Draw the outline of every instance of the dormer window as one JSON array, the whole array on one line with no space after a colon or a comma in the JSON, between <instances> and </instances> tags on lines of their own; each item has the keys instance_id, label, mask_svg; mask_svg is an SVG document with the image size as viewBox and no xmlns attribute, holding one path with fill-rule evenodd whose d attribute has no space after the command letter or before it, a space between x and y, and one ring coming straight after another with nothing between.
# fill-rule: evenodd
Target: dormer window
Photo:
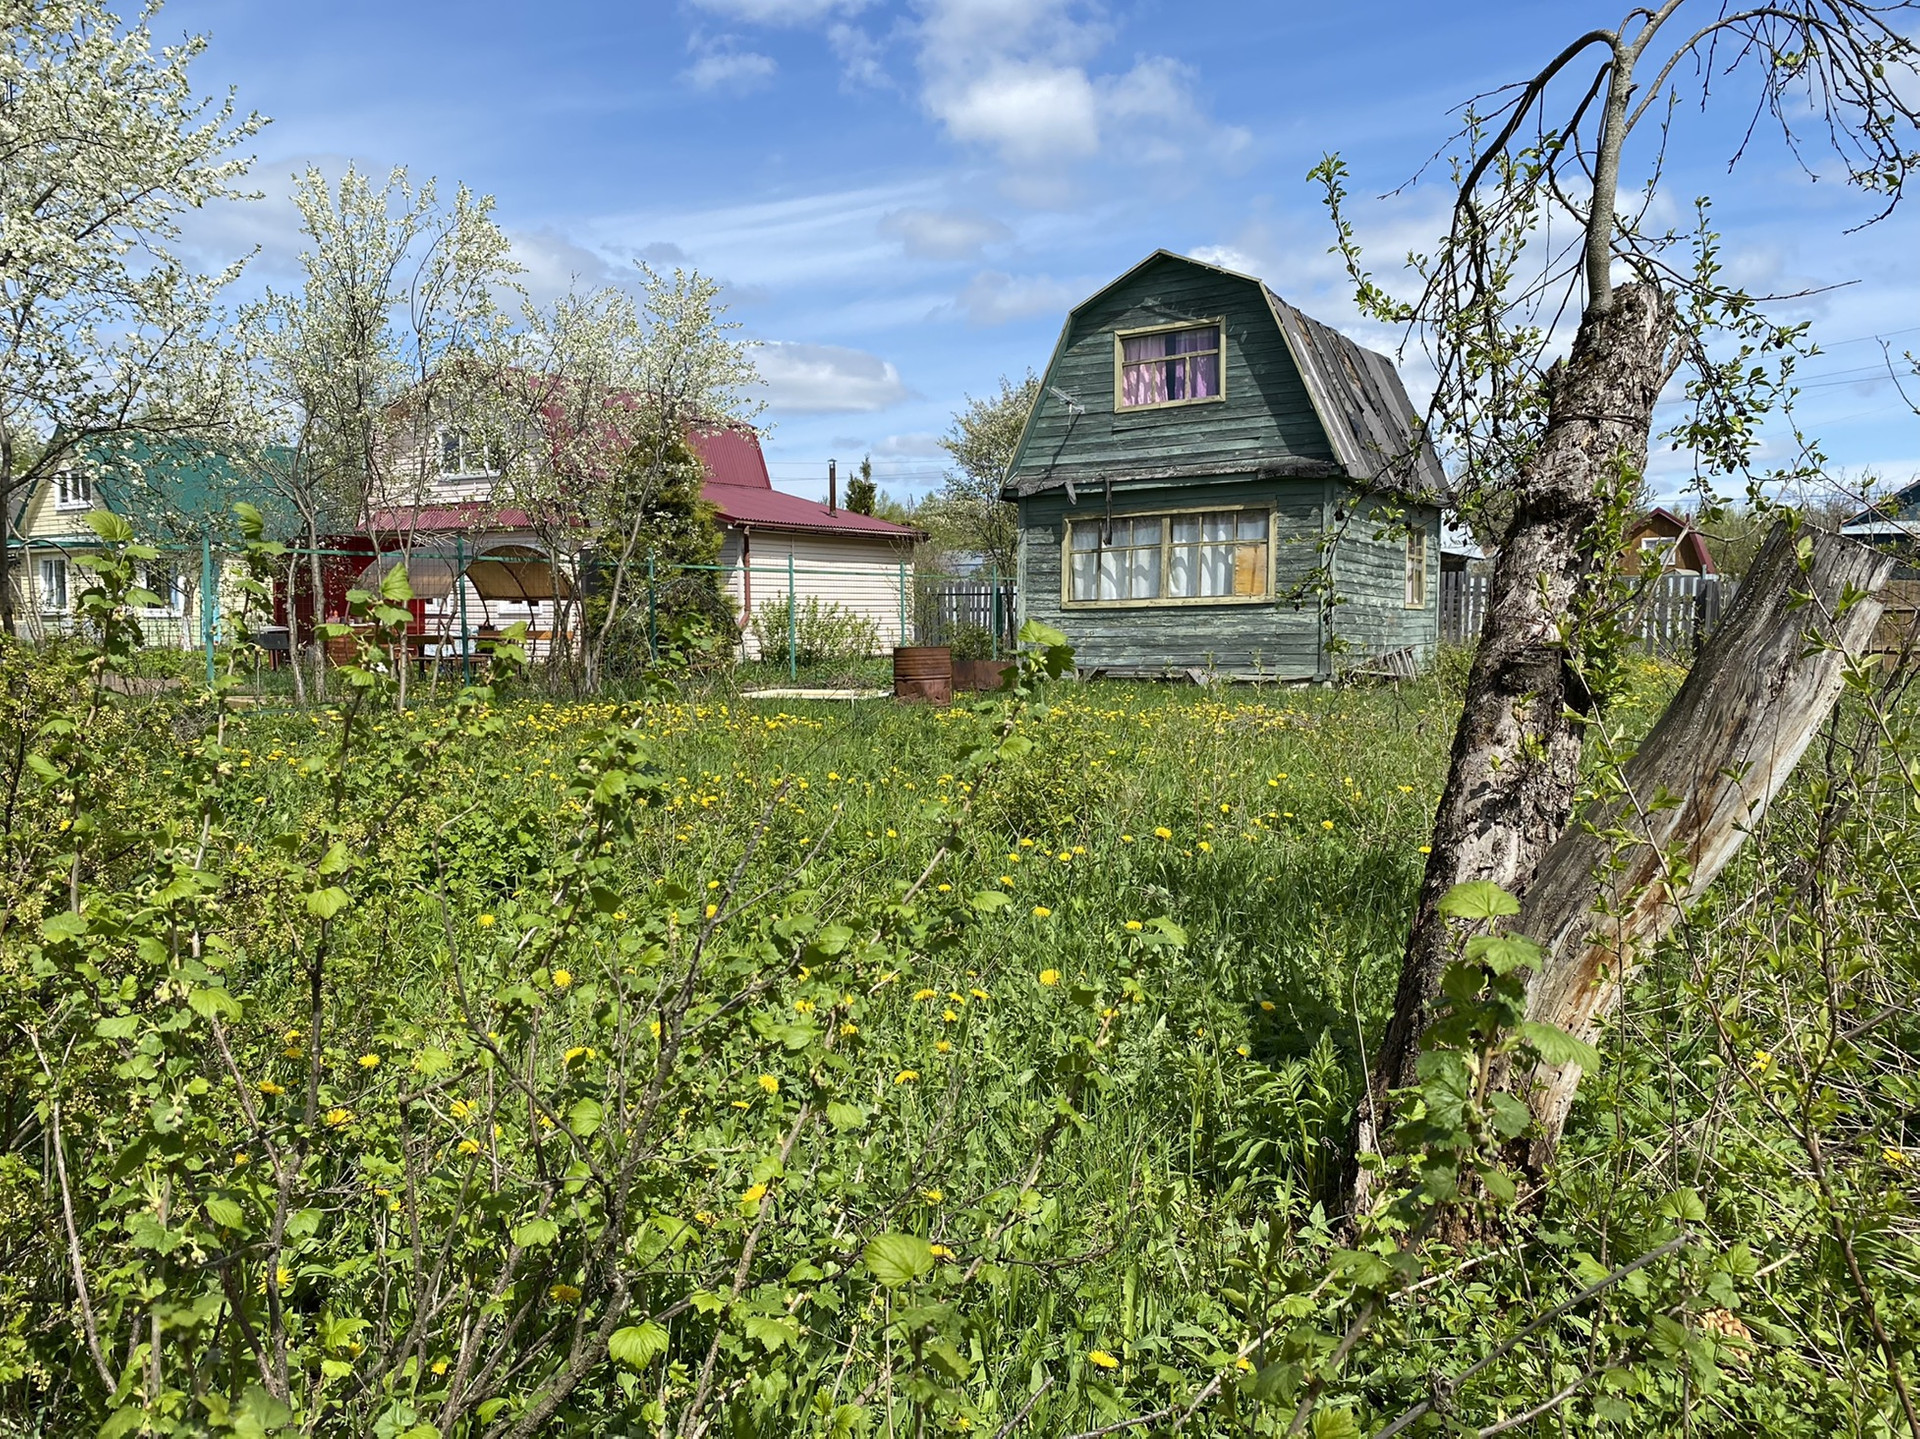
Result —
<instances>
[{"instance_id":1,"label":"dormer window","mask_svg":"<svg viewBox=\"0 0 1920 1439\"><path fill-rule=\"evenodd\" d=\"M1220 321L1211 321L1200 325L1186 324L1115 332L1116 358L1116 409L1150 408L1224 399Z\"/></svg>"},{"instance_id":2,"label":"dormer window","mask_svg":"<svg viewBox=\"0 0 1920 1439\"><path fill-rule=\"evenodd\" d=\"M88 511L93 504L90 476L63 470L54 476L55 498L55 508L59 511Z\"/></svg>"}]
</instances>

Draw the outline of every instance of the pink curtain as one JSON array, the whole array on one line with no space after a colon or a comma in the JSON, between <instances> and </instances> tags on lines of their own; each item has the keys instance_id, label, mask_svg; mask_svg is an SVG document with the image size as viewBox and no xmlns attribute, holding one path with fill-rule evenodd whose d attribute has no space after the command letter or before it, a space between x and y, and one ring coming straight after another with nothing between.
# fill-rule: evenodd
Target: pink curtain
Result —
<instances>
[{"instance_id":1,"label":"pink curtain","mask_svg":"<svg viewBox=\"0 0 1920 1439\"><path fill-rule=\"evenodd\" d=\"M1162 332L1125 338L1122 342L1122 406L1128 407L1218 396L1219 392L1219 331L1214 325L1192 329Z\"/></svg>"}]
</instances>

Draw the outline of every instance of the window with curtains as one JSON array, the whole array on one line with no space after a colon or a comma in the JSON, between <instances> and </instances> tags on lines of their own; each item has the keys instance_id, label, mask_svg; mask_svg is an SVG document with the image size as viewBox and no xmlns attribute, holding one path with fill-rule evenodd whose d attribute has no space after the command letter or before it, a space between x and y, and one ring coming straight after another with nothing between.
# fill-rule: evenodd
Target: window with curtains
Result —
<instances>
[{"instance_id":1,"label":"window with curtains","mask_svg":"<svg viewBox=\"0 0 1920 1439\"><path fill-rule=\"evenodd\" d=\"M40 612L50 614L64 614L68 609L68 570L65 558L43 558L38 561L37 596Z\"/></svg>"},{"instance_id":2,"label":"window with curtains","mask_svg":"<svg viewBox=\"0 0 1920 1439\"><path fill-rule=\"evenodd\" d=\"M1116 408L1132 409L1224 399L1220 322L1203 324L1116 332Z\"/></svg>"},{"instance_id":3,"label":"window with curtains","mask_svg":"<svg viewBox=\"0 0 1920 1439\"><path fill-rule=\"evenodd\" d=\"M1259 508L1120 517L1115 519L1073 519L1068 522L1066 604L1213 602L1262 599L1269 595L1270 510Z\"/></svg>"}]
</instances>

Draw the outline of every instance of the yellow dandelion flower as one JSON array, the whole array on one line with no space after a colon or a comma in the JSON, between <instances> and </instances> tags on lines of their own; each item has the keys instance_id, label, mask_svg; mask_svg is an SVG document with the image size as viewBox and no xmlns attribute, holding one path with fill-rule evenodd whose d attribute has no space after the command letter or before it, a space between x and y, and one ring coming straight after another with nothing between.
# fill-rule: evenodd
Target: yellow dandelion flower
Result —
<instances>
[{"instance_id":1,"label":"yellow dandelion flower","mask_svg":"<svg viewBox=\"0 0 1920 1439\"><path fill-rule=\"evenodd\" d=\"M1135 920L1130 920L1125 923L1126 930L1130 932L1141 932L1144 927L1141 921Z\"/></svg>"},{"instance_id":2,"label":"yellow dandelion flower","mask_svg":"<svg viewBox=\"0 0 1920 1439\"><path fill-rule=\"evenodd\" d=\"M1424 855L1430 855L1432 851L1431 845L1422 845L1418 847L1418 852Z\"/></svg>"},{"instance_id":3,"label":"yellow dandelion flower","mask_svg":"<svg viewBox=\"0 0 1920 1439\"><path fill-rule=\"evenodd\" d=\"M746 1203L755 1203L763 1200L768 1191L766 1185L762 1183L756 1183L745 1190L742 1195L742 1201Z\"/></svg>"},{"instance_id":4,"label":"yellow dandelion flower","mask_svg":"<svg viewBox=\"0 0 1920 1439\"><path fill-rule=\"evenodd\" d=\"M1173 836L1173 832L1166 826L1156 827L1153 832L1156 837L1162 840L1170 840Z\"/></svg>"},{"instance_id":5,"label":"yellow dandelion flower","mask_svg":"<svg viewBox=\"0 0 1920 1439\"><path fill-rule=\"evenodd\" d=\"M285 1094L284 1088L270 1079L261 1081L258 1086L260 1092L270 1097Z\"/></svg>"},{"instance_id":6,"label":"yellow dandelion flower","mask_svg":"<svg viewBox=\"0 0 1920 1439\"><path fill-rule=\"evenodd\" d=\"M354 1117L350 1111L343 1108L335 1108L328 1110L325 1117L325 1123L330 1127L337 1128L342 1127L350 1123Z\"/></svg>"},{"instance_id":7,"label":"yellow dandelion flower","mask_svg":"<svg viewBox=\"0 0 1920 1439\"><path fill-rule=\"evenodd\" d=\"M1211 852L1213 847L1210 841L1202 840L1198 842L1197 848L1203 852Z\"/></svg>"},{"instance_id":8,"label":"yellow dandelion flower","mask_svg":"<svg viewBox=\"0 0 1920 1439\"><path fill-rule=\"evenodd\" d=\"M382 1062L381 1058L378 1054L369 1053L361 1055L357 1062L361 1068L370 1071L379 1067Z\"/></svg>"},{"instance_id":9,"label":"yellow dandelion flower","mask_svg":"<svg viewBox=\"0 0 1920 1439\"><path fill-rule=\"evenodd\" d=\"M1753 1055L1748 1067L1751 1073L1761 1073L1768 1069L1772 1062L1772 1057L1769 1052L1762 1050L1756 1050Z\"/></svg>"},{"instance_id":10,"label":"yellow dandelion flower","mask_svg":"<svg viewBox=\"0 0 1920 1439\"><path fill-rule=\"evenodd\" d=\"M1041 971L1038 977L1038 981L1042 986L1051 987L1056 986L1060 980L1060 974L1058 970L1049 968Z\"/></svg>"},{"instance_id":11,"label":"yellow dandelion flower","mask_svg":"<svg viewBox=\"0 0 1920 1439\"><path fill-rule=\"evenodd\" d=\"M777 1093L780 1086L780 1078L770 1074L761 1074L758 1079L759 1086L769 1095Z\"/></svg>"},{"instance_id":12,"label":"yellow dandelion flower","mask_svg":"<svg viewBox=\"0 0 1920 1439\"><path fill-rule=\"evenodd\" d=\"M934 1046L937 1053L944 1054L951 1052L952 1048L951 1042L946 1040L939 1040Z\"/></svg>"},{"instance_id":13,"label":"yellow dandelion flower","mask_svg":"<svg viewBox=\"0 0 1920 1439\"><path fill-rule=\"evenodd\" d=\"M476 922L478 926L483 928L492 927L496 922L495 916L490 913L483 913L477 917Z\"/></svg>"},{"instance_id":14,"label":"yellow dandelion flower","mask_svg":"<svg viewBox=\"0 0 1920 1439\"><path fill-rule=\"evenodd\" d=\"M937 1188L921 1190L921 1197L930 1204L938 1204L944 1201L944 1192Z\"/></svg>"},{"instance_id":15,"label":"yellow dandelion flower","mask_svg":"<svg viewBox=\"0 0 1920 1439\"><path fill-rule=\"evenodd\" d=\"M1045 906L1035 905L1032 910L1033 917L1043 919L1051 916L1052 912L1051 909Z\"/></svg>"},{"instance_id":16,"label":"yellow dandelion flower","mask_svg":"<svg viewBox=\"0 0 1920 1439\"><path fill-rule=\"evenodd\" d=\"M929 1244L929 1251L934 1257L949 1260L956 1258L955 1251L941 1243Z\"/></svg>"},{"instance_id":17,"label":"yellow dandelion flower","mask_svg":"<svg viewBox=\"0 0 1920 1439\"><path fill-rule=\"evenodd\" d=\"M469 1117L474 1111L474 1106L465 1100L455 1099L450 1106L450 1112L456 1120L463 1120Z\"/></svg>"},{"instance_id":18,"label":"yellow dandelion flower","mask_svg":"<svg viewBox=\"0 0 1920 1439\"><path fill-rule=\"evenodd\" d=\"M1261 1000L1259 1006L1263 1012L1273 1012L1276 1007L1273 1001L1267 1000Z\"/></svg>"},{"instance_id":19,"label":"yellow dandelion flower","mask_svg":"<svg viewBox=\"0 0 1920 1439\"><path fill-rule=\"evenodd\" d=\"M1090 1362L1100 1368L1110 1370L1119 1367L1119 1360L1104 1350L1095 1349L1090 1351L1087 1356Z\"/></svg>"},{"instance_id":20,"label":"yellow dandelion flower","mask_svg":"<svg viewBox=\"0 0 1920 1439\"><path fill-rule=\"evenodd\" d=\"M467 1155L473 1155L479 1153L481 1146L477 1141L471 1138L467 1138L460 1141L456 1148L459 1153Z\"/></svg>"},{"instance_id":21,"label":"yellow dandelion flower","mask_svg":"<svg viewBox=\"0 0 1920 1439\"><path fill-rule=\"evenodd\" d=\"M918 1071L911 1069L903 1069L895 1076L894 1083L897 1085L915 1082L920 1078Z\"/></svg>"},{"instance_id":22,"label":"yellow dandelion flower","mask_svg":"<svg viewBox=\"0 0 1920 1439\"><path fill-rule=\"evenodd\" d=\"M437 1377L444 1376L449 1367L449 1361L445 1359L437 1359L430 1367L431 1373Z\"/></svg>"},{"instance_id":23,"label":"yellow dandelion flower","mask_svg":"<svg viewBox=\"0 0 1920 1439\"><path fill-rule=\"evenodd\" d=\"M1245 1372L1251 1372L1255 1367L1251 1360L1244 1355L1236 1358L1234 1362L1234 1367L1238 1370Z\"/></svg>"},{"instance_id":24,"label":"yellow dandelion flower","mask_svg":"<svg viewBox=\"0 0 1920 1439\"><path fill-rule=\"evenodd\" d=\"M1236 1054L1243 1058L1250 1057L1250 1050L1248 1046L1244 1045L1236 1046Z\"/></svg>"},{"instance_id":25,"label":"yellow dandelion flower","mask_svg":"<svg viewBox=\"0 0 1920 1439\"><path fill-rule=\"evenodd\" d=\"M705 918L712 919L718 914L718 905L709 903L705 908Z\"/></svg>"},{"instance_id":26,"label":"yellow dandelion flower","mask_svg":"<svg viewBox=\"0 0 1920 1439\"><path fill-rule=\"evenodd\" d=\"M562 1283L551 1286L548 1292L549 1298L558 1303L571 1305L577 1302L581 1298L582 1292L577 1286Z\"/></svg>"}]
</instances>

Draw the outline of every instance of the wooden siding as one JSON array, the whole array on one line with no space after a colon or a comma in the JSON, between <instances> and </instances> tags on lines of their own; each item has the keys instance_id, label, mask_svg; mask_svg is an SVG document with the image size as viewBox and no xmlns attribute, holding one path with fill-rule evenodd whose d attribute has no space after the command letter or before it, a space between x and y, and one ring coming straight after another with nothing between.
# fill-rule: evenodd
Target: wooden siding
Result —
<instances>
[{"instance_id":1,"label":"wooden siding","mask_svg":"<svg viewBox=\"0 0 1920 1439\"><path fill-rule=\"evenodd\" d=\"M1334 455L1260 283L1163 256L1075 312L1053 357L1011 481L1020 487L1049 477L1075 479L1170 470L1223 474L1291 460L1333 463ZM1116 409L1114 331L1224 316L1224 400L1137 411ZM1049 388L1070 395L1086 412L1075 416Z\"/></svg>"},{"instance_id":2,"label":"wooden siding","mask_svg":"<svg viewBox=\"0 0 1920 1439\"><path fill-rule=\"evenodd\" d=\"M1066 519L1096 521L1106 514L1104 500L1082 492L1077 506L1055 491L1021 500L1020 616L1036 618L1067 633L1081 668L1152 674L1197 670L1295 680L1324 678L1365 658L1411 645L1423 662L1431 658L1438 640L1438 514L1425 506L1409 512L1410 520L1427 528L1428 564L1427 604L1420 610L1405 607L1405 535L1373 538L1378 527L1365 510L1348 524L1329 554L1322 551L1323 537L1334 532L1333 508L1354 501L1345 485L1320 481L1250 482L1218 477L1115 492L1114 516L1199 506L1270 505L1274 511L1274 599L1265 605L1187 603L1159 606L1066 606L1061 601L1061 542ZM1346 652L1331 661L1323 650L1323 595L1312 579L1321 564L1330 564L1336 597L1331 632L1346 642Z\"/></svg>"},{"instance_id":3,"label":"wooden siding","mask_svg":"<svg viewBox=\"0 0 1920 1439\"><path fill-rule=\"evenodd\" d=\"M913 615L913 581L910 546L870 537L818 536L755 530L750 537L752 609L788 596L788 555L793 559L792 588L802 606L809 597L849 608L875 622L882 650L912 641L901 636L911 630ZM730 569L722 576L724 590L744 619L747 579L740 572L742 541L739 529L728 529L718 563ZM757 658L757 649L750 634L744 639L747 656Z\"/></svg>"},{"instance_id":4,"label":"wooden siding","mask_svg":"<svg viewBox=\"0 0 1920 1439\"><path fill-rule=\"evenodd\" d=\"M1430 507L1402 507L1402 523L1423 526L1426 531L1426 590L1424 607L1410 610L1405 603L1407 551L1405 529L1390 529L1377 501L1349 499L1345 500L1356 507L1333 551L1333 590L1338 599L1332 621L1332 633L1345 644L1335 666L1342 669L1402 648L1412 647L1422 663L1431 659L1439 642L1439 514Z\"/></svg>"}]
</instances>

